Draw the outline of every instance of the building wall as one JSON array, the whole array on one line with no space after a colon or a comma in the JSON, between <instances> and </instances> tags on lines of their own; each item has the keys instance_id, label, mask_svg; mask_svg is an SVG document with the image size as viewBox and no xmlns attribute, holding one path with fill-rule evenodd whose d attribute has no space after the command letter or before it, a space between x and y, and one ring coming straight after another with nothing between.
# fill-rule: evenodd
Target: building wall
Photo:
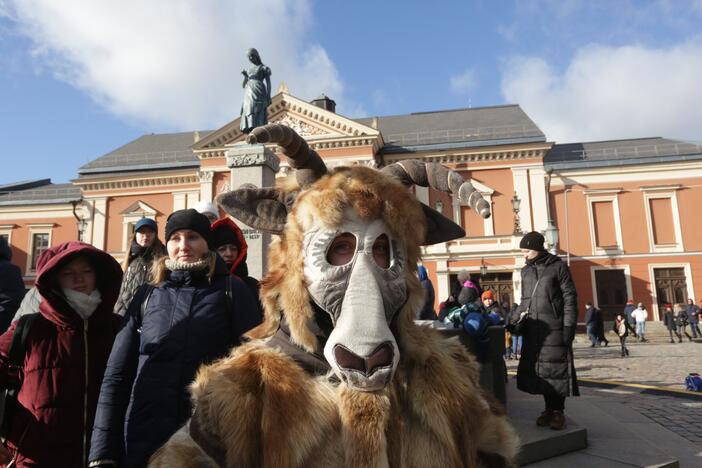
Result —
<instances>
[{"instance_id":1,"label":"building wall","mask_svg":"<svg viewBox=\"0 0 702 468\"><path fill-rule=\"evenodd\" d=\"M124 230L125 220L123 212L135 203L140 201L156 210L155 219L159 226L159 238L164 240L165 225L167 217L172 213L174 203L172 193L150 193L139 195L125 195L114 197L109 197L107 201L106 245L105 250L116 257L121 257L125 251L125 242L128 250L129 237L125 238Z\"/></svg>"}]
</instances>

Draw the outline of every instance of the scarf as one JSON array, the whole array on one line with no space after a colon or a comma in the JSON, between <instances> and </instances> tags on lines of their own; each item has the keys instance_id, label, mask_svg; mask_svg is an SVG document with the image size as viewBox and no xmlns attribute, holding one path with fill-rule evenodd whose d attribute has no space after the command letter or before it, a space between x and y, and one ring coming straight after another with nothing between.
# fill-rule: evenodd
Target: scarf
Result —
<instances>
[{"instance_id":1,"label":"scarf","mask_svg":"<svg viewBox=\"0 0 702 468\"><path fill-rule=\"evenodd\" d=\"M96 289L89 295L83 293L72 289L64 288L62 290L65 298L70 307L84 320L88 320L102 301L100 290Z\"/></svg>"},{"instance_id":2,"label":"scarf","mask_svg":"<svg viewBox=\"0 0 702 468\"><path fill-rule=\"evenodd\" d=\"M186 263L175 260L168 259L165 261L165 265L168 270L175 271L194 271L201 270L205 269L208 265L208 257L193 263Z\"/></svg>"}]
</instances>

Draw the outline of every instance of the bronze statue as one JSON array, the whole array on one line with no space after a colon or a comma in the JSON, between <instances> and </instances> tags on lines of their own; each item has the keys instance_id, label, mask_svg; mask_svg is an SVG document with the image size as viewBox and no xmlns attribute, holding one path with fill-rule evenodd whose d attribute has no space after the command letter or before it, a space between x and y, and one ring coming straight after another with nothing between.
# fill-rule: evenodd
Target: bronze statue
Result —
<instances>
[{"instance_id":1,"label":"bronze statue","mask_svg":"<svg viewBox=\"0 0 702 468\"><path fill-rule=\"evenodd\" d=\"M241 70L244 77L242 86L245 90L241 109L240 128L242 132L249 133L253 128L265 125L267 124L267 108L271 102L271 85L270 78L271 72L270 68L262 64L258 51L254 48L250 48L247 53L249 59L253 65L247 70Z\"/></svg>"}]
</instances>

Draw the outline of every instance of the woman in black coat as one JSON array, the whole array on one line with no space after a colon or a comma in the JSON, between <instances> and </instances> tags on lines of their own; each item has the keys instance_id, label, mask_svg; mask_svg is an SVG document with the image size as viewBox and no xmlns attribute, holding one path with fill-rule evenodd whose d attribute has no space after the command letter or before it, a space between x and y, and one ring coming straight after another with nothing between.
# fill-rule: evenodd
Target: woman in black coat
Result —
<instances>
[{"instance_id":1,"label":"woman in black coat","mask_svg":"<svg viewBox=\"0 0 702 468\"><path fill-rule=\"evenodd\" d=\"M512 326L519 321L520 315L524 317L519 327L523 336L522 352L517 374L517 385L520 390L530 393L544 395L545 410L537 420L537 425L560 429L565 428L564 405L566 396L579 395L573 360L572 345L577 319L577 295L569 270L559 257L547 253L544 248L544 237L535 231L525 235L519 244L525 256L526 264L521 272L522 282L522 297L519 308L514 311L509 319Z\"/></svg>"},{"instance_id":2,"label":"woman in black coat","mask_svg":"<svg viewBox=\"0 0 702 468\"><path fill-rule=\"evenodd\" d=\"M127 312L128 321L116 339L108 362L99 397L90 453L90 467L145 467L150 456L178 430L192 414L188 388L201 364L211 362L227 354L232 347L238 345L240 336L261 321L260 312L248 287L239 280L230 276L224 262L210 247L210 222L205 216L192 209L176 211L167 219L166 232L168 256L157 263L154 272L155 285L152 290L142 286Z\"/></svg>"}]
</instances>

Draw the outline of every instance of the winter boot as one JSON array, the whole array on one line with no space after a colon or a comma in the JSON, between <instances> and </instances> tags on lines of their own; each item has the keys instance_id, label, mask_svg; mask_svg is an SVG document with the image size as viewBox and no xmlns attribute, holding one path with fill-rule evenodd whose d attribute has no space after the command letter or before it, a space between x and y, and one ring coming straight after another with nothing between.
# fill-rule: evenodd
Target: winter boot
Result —
<instances>
[{"instance_id":1,"label":"winter boot","mask_svg":"<svg viewBox=\"0 0 702 468\"><path fill-rule=\"evenodd\" d=\"M551 420L555 412L549 409L545 409L541 414L536 420L536 424L541 427L545 427L550 426Z\"/></svg>"},{"instance_id":2,"label":"winter boot","mask_svg":"<svg viewBox=\"0 0 702 468\"><path fill-rule=\"evenodd\" d=\"M550 420L549 427L553 430L563 430L566 426L566 419L562 411L554 411L552 416Z\"/></svg>"}]
</instances>

